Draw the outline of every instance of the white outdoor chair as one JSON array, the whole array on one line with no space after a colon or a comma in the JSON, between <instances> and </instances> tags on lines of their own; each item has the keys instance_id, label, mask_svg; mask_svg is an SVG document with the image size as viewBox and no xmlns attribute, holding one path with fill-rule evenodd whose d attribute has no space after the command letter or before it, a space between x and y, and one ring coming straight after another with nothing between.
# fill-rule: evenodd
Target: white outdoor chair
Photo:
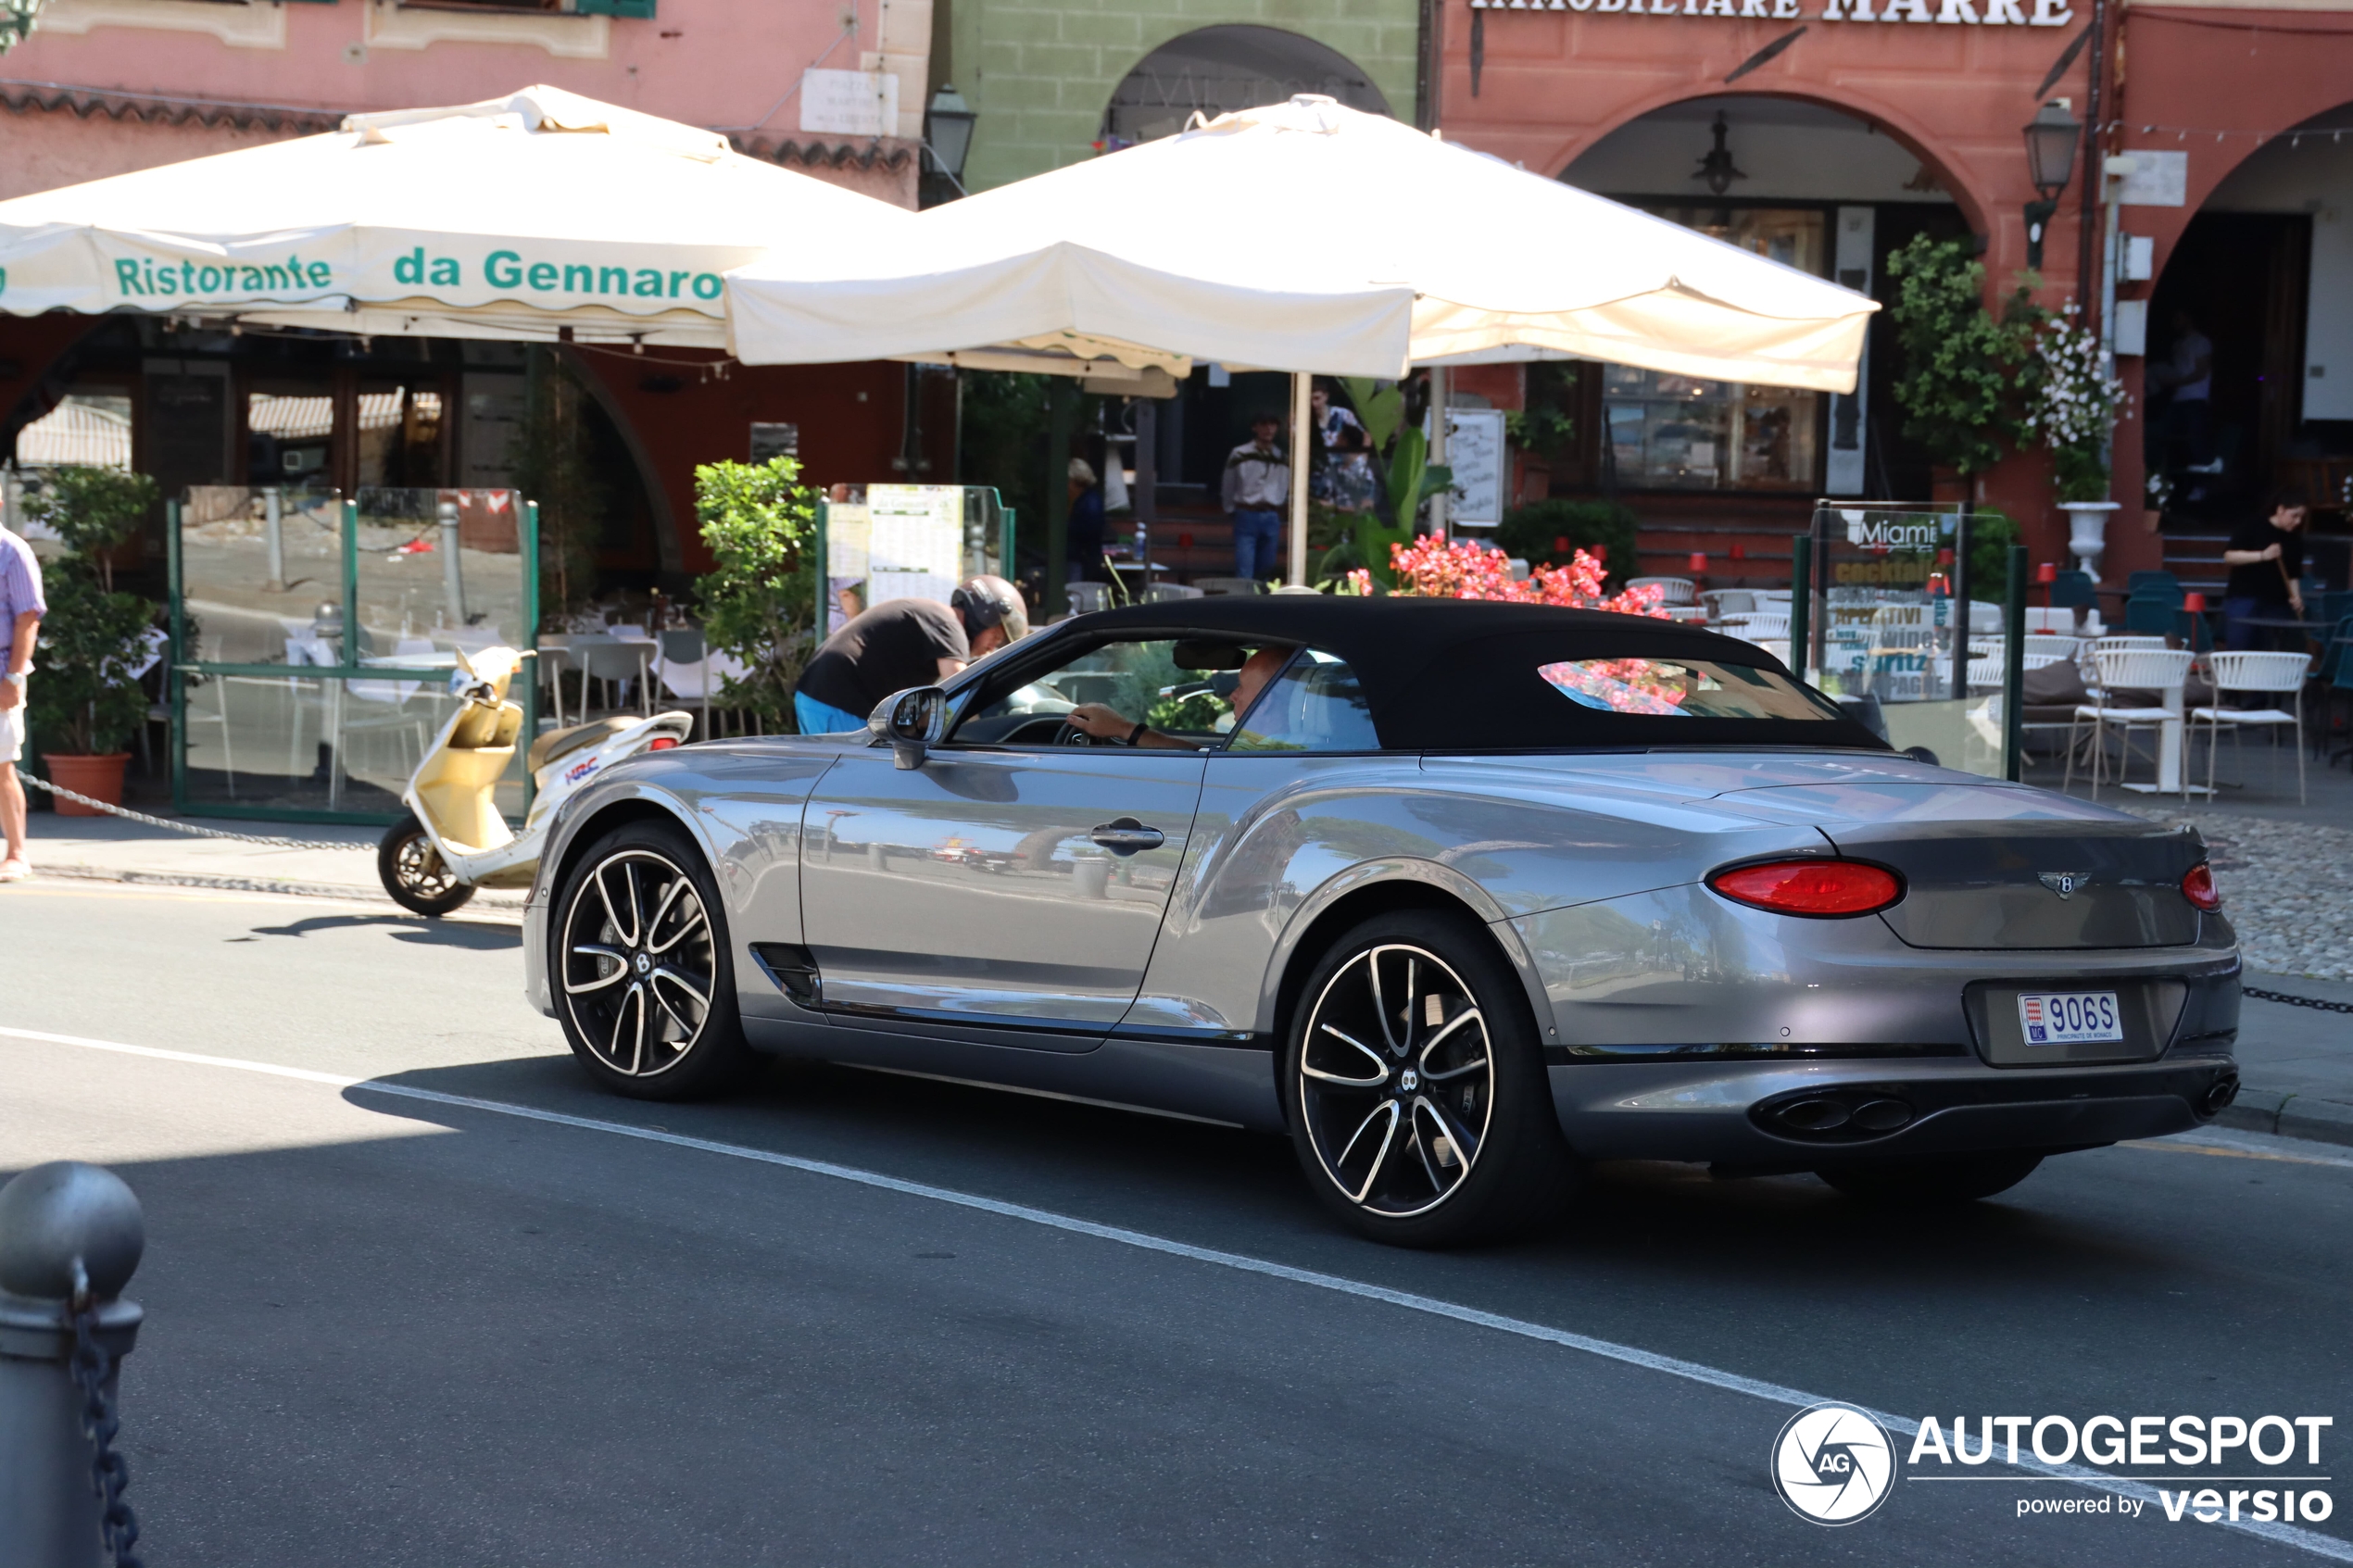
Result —
<instances>
[{"instance_id":1,"label":"white outdoor chair","mask_svg":"<svg viewBox=\"0 0 2353 1568\"><path fill-rule=\"evenodd\" d=\"M2068 658L2078 658L2082 650L2082 640L2073 636L2030 632L2023 637L2024 652L2029 655L2051 655Z\"/></svg>"},{"instance_id":2,"label":"white outdoor chair","mask_svg":"<svg viewBox=\"0 0 2353 1568\"><path fill-rule=\"evenodd\" d=\"M2091 703L2077 706L2070 732L2070 752L2062 790L2070 789L2079 737L2085 720L2092 723L2092 796L2095 800L2105 770L2105 734L2108 728L2118 728L2121 737L2118 783L2121 785L2131 753L2131 734L2135 730L2157 731L2181 717L2178 705L2127 708L2110 706L2110 695L2121 691L2179 692L2196 656L2187 651L2168 650L2161 647L2106 648L2095 655L2100 689Z\"/></svg>"},{"instance_id":3,"label":"white outdoor chair","mask_svg":"<svg viewBox=\"0 0 2353 1568\"><path fill-rule=\"evenodd\" d=\"M1775 611L1756 611L1751 613L1728 617L1721 627L1727 633L1753 642L1768 638L1787 638L1790 631L1788 613Z\"/></svg>"},{"instance_id":4,"label":"white outdoor chair","mask_svg":"<svg viewBox=\"0 0 2353 1568\"><path fill-rule=\"evenodd\" d=\"M1698 595L1699 601L1705 606L1711 619L1719 620L1727 616L1749 613L1758 608L1758 596L1753 591L1722 589L1704 592Z\"/></svg>"},{"instance_id":5,"label":"white outdoor chair","mask_svg":"<svg viewBox=\"0 0 2353 1568\"><path fill-rule=\"evenodd\" d=\"M1668 620L1679 622L1695 624L1705 624L1707 620L1707 613L1705 608L1695 605L1683 606L1660 606Z\"/></svg>"},{"instance_id":6,"label":"white outdoor chair","mask_svg":"<svg viewBox=\"0 0 2353 1568\"><path fill-rule=\"evenodd\" d=\"M1638 577L1628 580L1626 586L1629 590L1649 586L1660 589L1660 602L1662 606L1690 605L1694 602L1694 583L1691 579L1676 577Z\"/></svg>"},{"instance_id":7,"label":"white outdoor chair","mask_svg":"<svg viewBox=\"0 0 2353 1568\"><path fill-rule=\"evenodd\" d=\"M657 678L670 696L700 705L696 739L710 739L710 692L713 682L704 633L698 628L668 629L660 633L661 657Z\"/></svg>"},{"instance_id":8,"label":"white outdoor chair","mask_svg":"<svg viewBox=\"0 0 2353 1568\"><path fill-rule=\"evenodd\" d=\"M1776 638L1755 638L1747 639L1779 660L1786 667L1791 666L1792 646L1788 637Z\"/></svg>"},{"instance_id":9,"label":"white outdoor chair","mask_svg":"<svg viewBox=\"0 0 2353 1568\"><path fill-rule=\"evenodd\" d=\"M2208 801L2212 796L2221 730L2227 725L2235 734L2246 726L2291 726L2298 764L2299 805L2307 801L2301 725L2301 694L2311 662L2308 654L2283 652L2217 652L2211 655L2215 704L2192 709L2188 716L2190 737L2200 721L2208 725ZM2289 708L2236 709L2222 706L2223 699L2231 693L2292 696Z\"/></svg>"}]
</instances>

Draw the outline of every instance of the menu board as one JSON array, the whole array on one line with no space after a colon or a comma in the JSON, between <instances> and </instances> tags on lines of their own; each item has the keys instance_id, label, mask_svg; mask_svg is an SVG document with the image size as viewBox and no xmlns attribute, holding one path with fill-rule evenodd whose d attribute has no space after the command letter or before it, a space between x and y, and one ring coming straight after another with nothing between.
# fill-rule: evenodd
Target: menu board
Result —
<instances>
[{"instance_id":1,"label":"menu board","mask_svg":"<svg viewBox=\"0 0 2353 1568\"><path fill-rule=\"evenodd\" d=\"M865 606L870 567L870 513L868 506L846 503L828 503L825 509L827 601L826 635L839 629Z\"/></svg>"},{"instance_id":2,"label":"menu board","mask_svg":"<svg viewBox=\"0 0 2353 1568\"><path fill-rule=\"evenodd\" d=\"M1453 493L1447 511L1452 521L1489 526L1502 521L1504 497L1504 415L1500 409L1449 409L1449 435L1446 460L1453 472Z\"/></svg>"},{"instance_id":3,"label":"menu board","mask_svg":"<svg viewBox=\"0 0 2353 1568\"><path fill-rule=\"evenodd\" d=\"M875 484L867 488L868 536L867 607L899 598L916 597L947 604L959 581L964 547L963 487Z\"/></svg>"}]
</instances>

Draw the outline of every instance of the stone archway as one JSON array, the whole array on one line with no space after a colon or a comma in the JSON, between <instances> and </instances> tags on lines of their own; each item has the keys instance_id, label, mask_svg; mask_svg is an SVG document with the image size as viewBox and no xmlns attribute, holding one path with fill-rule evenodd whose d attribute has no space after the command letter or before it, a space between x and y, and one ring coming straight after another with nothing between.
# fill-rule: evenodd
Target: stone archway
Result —
<instances>
[{"instance_id":1,"label":"stone archway","mask_svg":"<svg viewBox=\"0 0 2353 1568\"><path fill-rule=\"evenodd\" d=\"M1114 90L1104 111L1101 135L1106 148L1146 141L1181 131L1196 111L1212 119L1222 113L1281 102L1297 94L1323 94L1356 109L1386 115L1391 112L1386 97L1363 69L1317 40L1278 29L1253 25L1226 25L1199 29L1161 44L1136 65Z\"/></svg>"},{"instance_id":2,"label":"stone archway","mask_svg":"<svg viewBox=\"0 0 2353 1568\"><path fill-rule=\"evenodd\" d=\"M1559 178L1869 295L1890 297L1881 275L1888 256L1916 234L1957 239L1976 230L1976 206L1957 178L1910 137L1865 114L1795 94L1718 93L1671 99L1627 114L1585 143ZM1815 494L1926 496L1932 486L1925 456L1910 449L1893 403L1892 341L1885 326L1877 324L1857 390L1827 397L1695 383L1629 370L1605 370L1593 411L1605 430L1589 481L1606 486L1741 493L1743 505L1801 507ZM1727 405L1713 420L1672 415L1694 397Z\"/></svg>"}]
</instances>

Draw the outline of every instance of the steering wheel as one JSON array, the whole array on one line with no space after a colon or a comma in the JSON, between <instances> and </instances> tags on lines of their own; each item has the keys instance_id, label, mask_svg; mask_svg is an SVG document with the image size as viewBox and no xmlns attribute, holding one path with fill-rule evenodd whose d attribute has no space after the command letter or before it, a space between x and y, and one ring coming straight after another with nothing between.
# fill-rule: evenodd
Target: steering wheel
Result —
<instances>
[{"instance_id":1,"label":"steering wheel","mask_svg":"<svg viewBox=\"0 0 2353 1568\"><path fill-rule=\"evenodd\" d=\"M1085 747L1089 746L1114 746L1127 744L1115 738L1092 736L1066 717L1062 722L1054 739L1053 745Z\"/></svg>"}]
</instances>

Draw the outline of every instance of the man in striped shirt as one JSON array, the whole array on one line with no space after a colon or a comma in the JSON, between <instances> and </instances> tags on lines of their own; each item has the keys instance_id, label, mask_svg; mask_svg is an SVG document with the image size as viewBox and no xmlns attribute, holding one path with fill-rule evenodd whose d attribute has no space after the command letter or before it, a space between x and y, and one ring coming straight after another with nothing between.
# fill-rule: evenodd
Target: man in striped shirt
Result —
<instances>
[{"instance_id":1,"label":"man in striped shirt","mask_svg":"<svg viewBox=\"0 0 2353 1568\"><path fill-rule=\"evenodd\" d=\"M0 861L0 882L20 881L30 874L25 853L27 816L26 798L15 769L24 746L27 684L41 618L46 611L39 564L25 539L0 528L0 635L5 635L5 655L0 657L0 831L5 831L6 855Z\"/></svg>"}]
</instances>

